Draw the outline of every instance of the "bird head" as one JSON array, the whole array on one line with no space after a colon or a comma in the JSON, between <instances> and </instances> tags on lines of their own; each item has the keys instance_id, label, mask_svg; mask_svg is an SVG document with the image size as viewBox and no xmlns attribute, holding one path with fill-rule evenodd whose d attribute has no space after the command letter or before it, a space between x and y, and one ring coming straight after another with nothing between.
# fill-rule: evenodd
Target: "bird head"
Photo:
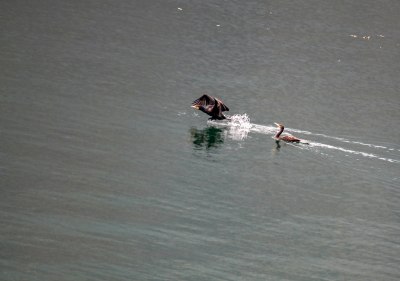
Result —
<instances>
[{"instance_id":1,"label":"bird head","mask_svg":"<svg viewBox=\"0 0 400 281\"><path fill-rule=\"evenodd\" d=\"M284 128L284 125L282 125L284 124L274 123L277 127L282 128Z\"/></svg>"}]
</instances>

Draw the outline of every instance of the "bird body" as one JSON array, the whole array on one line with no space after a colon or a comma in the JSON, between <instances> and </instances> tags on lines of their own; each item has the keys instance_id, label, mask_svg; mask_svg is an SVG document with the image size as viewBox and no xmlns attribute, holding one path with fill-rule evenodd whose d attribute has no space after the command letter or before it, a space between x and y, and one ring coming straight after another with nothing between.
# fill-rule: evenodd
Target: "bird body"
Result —
<instances>
[{"instance_id":1,"label":"bird body","mask_svg":"<svg viewBox=\"0 0 400 281\"><path fill-rule=\"evenodd\" d=\"M229 111L229 108L220 100L214 97L212 97L206 94L204 94L204 95L197 99L192 103L192 107L198 110L200 110L209 115L211 120L220 120L227 119L225 115L221 112L225 111Z\"/></svg>"},{"instance_id":2,"label":"bird body","mask_svg":"<svg viewBox=\"0 0 400 281\"><path fill-rule=\"evenodd\" d=\"M283 124L275 123L275 124L278 128L279 129L275 136L275 139L279 141L280 140L287 142L294 143L300 143L301 141L301 140L293 136L289 135L281 136L281 135L284 130L284 126Z\"/></svg>"}]
</instances>

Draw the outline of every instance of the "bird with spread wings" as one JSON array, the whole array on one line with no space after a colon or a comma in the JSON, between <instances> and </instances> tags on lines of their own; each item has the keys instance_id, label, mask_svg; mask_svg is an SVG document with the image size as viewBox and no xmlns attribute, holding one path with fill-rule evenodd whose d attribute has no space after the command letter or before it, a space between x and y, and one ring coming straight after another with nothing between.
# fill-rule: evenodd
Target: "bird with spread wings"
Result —
<instances>
[{"instance_id":1,"label":"bird with spread wings","mask_svg":"<svg viewBox=\"0 0 400 281\"><path fill-rule=\"evenodd\" d=\"M229 108L220 100L214 97L212 97L206 94L204 94L204 95L197 99L192 103L192 107L198 110L200 110L209 115L211 120L216 120L214 119L220 120L227 119L227 117L221 112L225 111L229 111Z\"/></svg>"}]
</instances>

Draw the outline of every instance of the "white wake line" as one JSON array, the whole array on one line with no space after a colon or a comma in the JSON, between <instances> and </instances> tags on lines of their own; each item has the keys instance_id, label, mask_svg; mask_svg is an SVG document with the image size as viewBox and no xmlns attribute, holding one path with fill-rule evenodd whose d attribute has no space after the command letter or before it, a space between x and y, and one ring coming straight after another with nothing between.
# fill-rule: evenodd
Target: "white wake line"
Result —
<instances>
[{"instance_id":1,"label":"white wake line","mask_svg":"<svg viewBox=\"0 0 400 281\"><path fill-rule=\"evenodd\" d=\"M375 154L358 151L351 150L340 147L330 145L319 143L313 142L311 142L309 143L310 147L319 147L329 149L338 150L347 153L351 154L365 156L363 157L373 158L389 162L394 163L400 163L400 161L394 159L382 157L378 155Z\"/></svg>"},{"instance_id":2,"label":"white wake line","mask_svg":"<svg viewBox=\"0 0 400 281\"><path fill-rule=\"evenodd\" d=\"M289 128L285 128L285 132L291 132L303 134L307 135L318 136L326 138L328 138L340 141L346 143L355 144L365 146L372 148L380 149L384 149L390 152L393 151L399 151L400 153L400 149L391 148L384 146L365 143L357 141L352 141L345 138L331 136L323 134L317 133L312 133L312 132L295 129ZM260 125L256 124L252 124L251 131L263 133L275 133L276 131L276 127Z\"/></svg>"},{"instance_id":3,"label":"white wake line","mask_svg":"<svg viewBox=\"0 0 400 281\"><path fill-rule=\"evenodd\" d=\"M307 140L309 142L309 146L312 147L317 147L341 151L349 154L358 155L365 157L377 159L393 163L400 163L400 161L399 160L383 157L380 156L372 153L367 153L365 152L352 150L337 146L330 145L316 142L312 142ZM271 126L265 126L261 125L253 124L251 131L257 132L260 133L270 133L274 134L276 130L276 128ZM287 130L290 131L294 132L296 131L300 133L303 131L296 130L290 129L292 130ZM310 133L310 135L315 135L319 136L321 134L314 134ZM350 142L355 144L359 144L361 143L355 142ZM369 146L372 147L376 147L373 145Z\"/></svg>"},{"instance_id":4,"label":"white wake line","mask_svg":"<svg viewBox=\"0 0 400 281\"><path fill-rule=\"evenodd\" d=\"M360 142L358 141L352 141L345 138L331 136L323 134L317 133L312 133L312 132L295 129L292 129L288 128L287 131L295 132L307 135L319 136L336 140L346 143L356 144L371 147L369 148L385 149L391 151L400 151L400 149L389 148L389 147Z\"/></svg>"},{"instance_id":5,"label":"white wake line","mask_svg":"<svg viewBox=\"0 0 400 281\"><path fill-rule=\"evenodd\" d=\"M233 129L231 132L234 139L241 140L245 139L250 131L265 134L274 134L276 131L276 127L262 125L251 123L249 117L248 119L247 113L243 115L235 115L231 117L231 121L228 122L229 127ZM379 156L375 154L352 150L337 146L329 145L321 143L308 141L309 143L309 147L318 147L328 149L337 150L346 153L356 155L360 155L364 157L382 160L392 163L400 163L400 160L393 159ZM351 141L344 138L335 137L322 134L315 134L311 132L288 128L287 131L291 132L295 132L307 135L319 136L332 139L338 140L347 143L357 144L367 146L373 148L382 148L391 151L395 150L383 146L379 146L355 141ZM211 121L210 123L214 124L218 124L218 122Z\"/></svg>"}]
</instances>

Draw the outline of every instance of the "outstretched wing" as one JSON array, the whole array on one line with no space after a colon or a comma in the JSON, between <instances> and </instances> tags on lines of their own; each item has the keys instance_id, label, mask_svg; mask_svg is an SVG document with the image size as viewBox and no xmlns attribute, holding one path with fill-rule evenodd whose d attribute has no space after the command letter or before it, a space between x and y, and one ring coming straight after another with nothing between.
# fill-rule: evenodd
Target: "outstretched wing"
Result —
<instances>
[{"instance_id":1,"label":"outstretched wing","mask_svg":"<svg viewBox=\"0 0 400 281\"><path fill-rule=\"evenodd\" d=\"M203 106L206 112L211 112L214 107L215 103L216 102L214 98L206 94L204 94L204 95L194 101L193 100L192 106Z\"/></svg>"},{"instance_id":2,"label":"outstretched wing","mask_svg":"<svg viewBox=\"0 0 400 281\"><path fill-rule=\"evenodd\" d=\"M193 100L192 106L201 105L203 106L212 105L210 104L214 105L215 101L216 100L212 97L206 94L204 94L204 95L194 101Z\"/></svg>"},{"instance_id":3,"label":"outstretched wing","mask_svg":"<svg viewBox=\"0 0 400 281\"><path fill-rule=\"evenodd\" d=\"M220 100L216 98L214 99L216 100L218 104L221 109L221 111L229 111L229 108Z\"/></svg>"}]
</instances>

